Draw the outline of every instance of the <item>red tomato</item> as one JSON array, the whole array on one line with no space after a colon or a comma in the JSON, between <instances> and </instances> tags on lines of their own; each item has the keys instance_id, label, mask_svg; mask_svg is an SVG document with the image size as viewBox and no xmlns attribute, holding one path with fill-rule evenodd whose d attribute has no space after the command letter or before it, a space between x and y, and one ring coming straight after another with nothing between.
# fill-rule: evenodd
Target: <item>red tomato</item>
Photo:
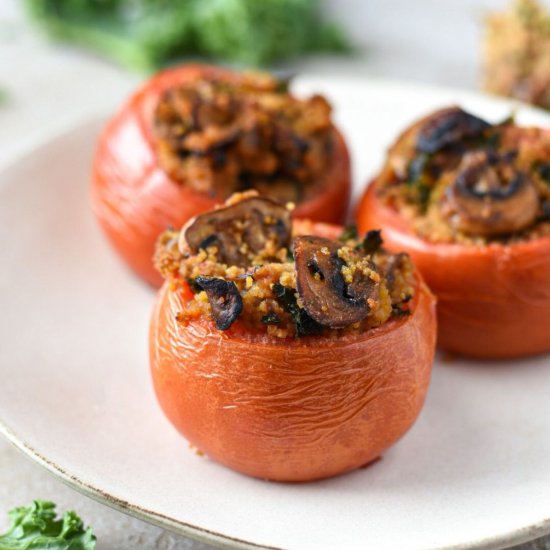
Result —
<instances>
[{"instance_id":1,"label":"red tomato","mask_svg":"<svg viewBox=\"0 0 550 550\"><path fill-rule=\"evenodd\" d=\"M378 199L375 181L367 189L357 210L358 229L365 231L371 228L383 228L384 245L391 251L407 251L438 299L438 342L441 347L456 353L483 358L511 358L550 351L550 237L512 244L492 244L485 246L470 246L459 244L443 244L431 243L415 235L398 212L385 205Z\"/></svg>"},{"instance_id":2,"label":"red tomato","mask_svg":"<svg viewBox=\"0 0 550 550\"><path fill-rule=\"evenodd\" d=\"M176 320L177 313L182 310L184 298L166 283L159 292L150 327L150 362L155 391L163 411L176 428L193 444L213 459L242 473L261 478L283 481L306 481L335 475L369 463L400 438L411 426L421 410L429 383L434 352L436 328L434 298L418 276L415 296L411 303L411 315L399 319L395 318L380 326L360 334L348 335L334 339L312 336L296 339L281 339L247 331L240 327L223 332L216 330L211 319L199 318L184 326ZM342 228L315 223L314 231L329 238L338 235ZM313 226L307 223L303 228L310 232Z\"/></svg>"},{"instance_id":3,"label":"red tomato","mask_svg":"<svg viewBox=\"0 0 550 550\"><path fill-rule=\"evenodd\" d=\"M215 207L215 200L171 179L158 165L152 126L153 114L159 98L168 89L202 77L215 77L233 81L237 74L222 68L204 65L185 65L159 73L144 84L111 119L100 137L93 165L91 197L93 210L101 225L114 247L130 267L141 277L154 286L159 286L162 282L152 263L155 243L159 234L169 226L180 227L190 218ZM323 191L311 199L297 204L295 216L336 223L342 222L347 210L350 194L350 165L347 147L341 134L336 130L336 139L333 164L325 175Z\"/></svg>"}]
</instances>

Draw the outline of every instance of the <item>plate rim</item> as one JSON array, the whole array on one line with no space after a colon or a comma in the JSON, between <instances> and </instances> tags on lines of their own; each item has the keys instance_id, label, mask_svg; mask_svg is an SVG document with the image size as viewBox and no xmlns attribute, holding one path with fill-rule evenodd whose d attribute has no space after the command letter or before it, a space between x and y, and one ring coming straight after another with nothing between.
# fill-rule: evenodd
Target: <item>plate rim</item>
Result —
<instances>
[{"instance_id":1,"label":"plate rim","mask_svg":"<svg viewBox=\"0 0 550 550\"><path fill-rule=\"evenodd\" d=\"M147 523L155 525L177 534L186 536L198 541L215 545L220 548L244 550L285 550L280 547L265 545L248 541L206 529L136 505L82 480L76 475L72 475L52 460L48 459L21 438L0 418L0 434L21 452L76 491L122 513L135 517ZM536 523L498 535L462 544L439 546L436 550L501 550L524 543L536 540L550 533L550 516Z\"/></svg>"},{"instance_id":2,"label":"plate rim","mask_svg":"<svg viewBox=\"0 0 550 550\"><path fill-rule=\"evenodd\" d=\"M118 511L137 518L148 523L159 526L177 534L182 534L200 542L205 542L221 548L249 550L284 550L279 547L269 546L251 542L203 528L136 505L80 479L77 475L71 474L54 461L45 457L32 446L21 438L0 418L0 434L4 437L17 449L70 487L82 494Z\"/></svg>"},{"instance_id":3,"label":"plate rim","mask_svg":"<svg viewBox=\"0 0 550 550\"><path fill-rule=\"evenodd\" d=\"M113 509L181 535L222 548L249 550L283 550L282 548L248 541L191 524L139 506L83 480L67 471L54 461L47 458L21 437L0 417L0 434L18 450L74 490ZM549 119L550 113L532 105L514 99L499 96L472 89L373 76L339 74L330 76L331 83L367 85L379 87L414 89L417 93L456 94L463 97L491 100L509 108L513 111L519 108ZM46 127L40 134L19 144L8 154L0 158L0 181L5 174L18 165L26 162L33 153L48 146L51 142L60 140L74 132L84 131L85 127L106 121L117 106L114 102L111 108L91 109L61 124ZM550 515L537 522L496 535L465 543L437 547L437 550L498 550L535 540L550 534ZM310 82L317 83L330 77L326 74L306 72L296 76L301 85Z\"/></svg>"}]
</instances>

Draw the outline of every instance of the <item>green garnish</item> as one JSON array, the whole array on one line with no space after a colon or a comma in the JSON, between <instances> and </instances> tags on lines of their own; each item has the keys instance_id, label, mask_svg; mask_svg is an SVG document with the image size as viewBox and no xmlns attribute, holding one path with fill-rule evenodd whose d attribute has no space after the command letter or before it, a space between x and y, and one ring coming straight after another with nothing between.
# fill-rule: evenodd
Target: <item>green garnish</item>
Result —
<instances>
[{"instance_id":1,"label":"green garnish","mask_svg":"<svg viewBox=\"0 0 550 550\"><path fill-rule=\"evenodd\" d=\"M0 536L0 550L94 550L96 539L90 527L85 528L81 519L74 511L65 512L62 519L58 519L55 510L55 504L49 501L35 500L30 507L18 507L13 509L8 513L11 523L7 532Z\"/></svg>"},{"instance_id":2,"label":"green garnish","mask_svg":"<svg viewBox=\"0 0 550 550\"><path fill-rule=\"evenodd\" d=\"M427 185L423 183L419 183L416 188L418 195L419 208L422 213L425 213L428 207L429 202L431 195L432 189Z\"/></svg>"},{"instance_id":3,"label":"green garnish","mask_svg":"<svg viewBox=\"0 0 550 550\"><path fill-rule=\"evenodd\" d=\"M407 185L416 192L416 200L418 201L420 212L425 213L428 205L431 193L431 188L426 181L425 173L432 158L432 155L421 153L414 157L409 163L407 169Z\"/></svg>"},{"instance_id":4,"label":"green garnish","mask_svg":"<svg viewBox=\"0 0 550 550\"><path fill-rule=\"evenodd\" d=\"M296 336L304 336L318 334L322 331L322 326L309 316L306 311L298 306L295 294L295 290L284 286L279 283L275 283L272 288L275 295L279 300L282 306L291 316L296 327Z\"/></svg>"},{"instance_id":5,"label":"green garnish","mask_svg":"<svg viewBox=\"0 0 550 550\"><path fill-rule=\"evenodd\" d=\"M356 224L351 224L346 226L339 237L339 241L345 242L351 240L357 240L358 238L358 229Z\"/></svg>"},{"instance_id":6,"label":"green garnish","mask_svg":"<svg viewBox=\"0 0 550 550\"><path fill-rule=\"evenodd\" d=\"M315 51L345 51L351 49L339 27L322 22L318 0L25 0L30 15L55 39L73 43L96 52L134 70L152 70L184 55L215 57L259 66L279 59Z\"/></svg>"},{"instance_id":7,"label":"green garnish","mask_svg":"<svg viewBox=\"0 0 550 550\"><path fill-rule=\"evenodd\" d=\"M277 314L273 312L272 312L263 316L261 320L262 323L268 325L278 324L282 321L281 320Z\"/></svg>"},{"instance_id":8,"label":"green garnish","mask_svg":"<svg viewBox=\"0 0 550 550\"><path fill-rule=\"evenodd\" d=\"M432 157L432 155L425 153L420 153L410 160L407 167L407 181L410 185L418 183L424 175L424 173Z\"/></svg>"},{"instance_id":9,"label":"green garnish","mask_svg":"<svg viewBox=\"0 0 550 550\"><path fill-rule=\"evenodd\" d=\"M392 315L396 316L397 317L403 317L411 315L411 313L410 309L406 309L399 306L399 305L396 305L392 306Z\"/></svg>"}]
</instances>

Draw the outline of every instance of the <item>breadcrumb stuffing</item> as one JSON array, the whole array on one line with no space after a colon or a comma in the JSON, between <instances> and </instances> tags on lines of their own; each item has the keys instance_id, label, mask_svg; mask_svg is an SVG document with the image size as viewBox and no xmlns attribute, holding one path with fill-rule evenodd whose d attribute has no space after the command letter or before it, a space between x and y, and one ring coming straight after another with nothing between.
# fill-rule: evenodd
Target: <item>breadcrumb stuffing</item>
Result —
<instances>
[{"instance_id":1,"label":"breadcrumb stuffing","mask_svg":"<svg viewBox=\"0 0 550 550\"><path fill-rule=\"evenodd\" d=\"M411 228L421 237L432 242L447 243L457 243L475 246L482 246L492 242L501 243L513 243L541 238L550 235L550 131L539 128L520 127L509 121L496 125L491 125L475 138L464 138L454 146L444 148L433 154L421 153L417 147L417 136L425 118L407 130L390 149L386 163L377 180L378 196L386 206L399 211L400 215L408 221ZM530 225L520 230L496 235L479 234L464 231L457 223L458 215L450 199L450 191L463 169L461 164L467 154L486 154L488 159L498 158L508 158L507 163L519 174L527 177L537 191L539 204L538 213ZM480 205L481 216L492 216L487 202L485 212Z\"/></svg>"},{"instance_id":2,"label":"breadcrumb stuffing","mask_svg":"<svg viewBox=\"0 0 550 550\"><path fill-rule=\"evenodd\" d=\"M200 193L223 199L238 191L251 188L277 197L282 201L291 204L305 200L318 192L323 183L323 176L333 160L332 152L335 133L331 118L331 105L319 94L306 99L299 99L285 91L274 77L260 73L243 73L232 78L202 77L166 91L156 106L153 129L156 140L156 151L160 166L176 181Z\"/></svg>"},{"instance_id":3,"label":"breadcrumb stuffing","mask_svg":"<svg viewBox=\"0 0 550 550\"><path fill-rule=\"evenodd\" d=\"M235 284L242 298L243 308L239 319L249 330L262 331L276 338L294 338L297 333L295 317L274 293L274 285L278 284L292 290L297 308L305 308L297 292L297 274L294 262L288 260L288 250L275 255L285 260L262 263L256 258L251 260L250 265L245 267L231 266L219 262L217 258L217 248L213 246L193 254L182 254L177 247L179 232L167 231L160 238L157 246L156 265L164 277L171 281L175 288L191 288L194 292L193 297L186 301L185 309L178 314L178 321L185 324L198 317L211 315L211 307L206 293L195 286L194 282L197 276L218 277ZM341 273L345 284L352 283L356 274L361 273L380 285L377 297L367 299L370 311L364 320L340 329L322 328L321 334L326 337L337 338L345 334L362 332L385 323L393 316L407 314L410 300L414 293L414 269L407 255L402 253L400 261L396 264L394 255L390 255L381 250L372 255L360 256L354 251L354 246L360 246L359 241L348 241L338 249L338 256L343 262ZM327 248L320 250L324 254L330 253Z\"/></svg>"}]
</instances>

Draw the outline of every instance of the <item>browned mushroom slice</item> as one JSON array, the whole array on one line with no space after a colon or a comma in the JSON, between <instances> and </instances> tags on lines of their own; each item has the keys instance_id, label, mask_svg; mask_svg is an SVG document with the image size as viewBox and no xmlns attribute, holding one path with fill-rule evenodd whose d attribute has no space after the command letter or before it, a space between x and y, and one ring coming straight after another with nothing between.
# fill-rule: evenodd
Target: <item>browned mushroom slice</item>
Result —
<instances>
[{"instance_id":1,"label":"browned mushroom slice","mask_svg":"<svg viewBox=\"0 0 550 550\"><path fill-rule=\"evenodd\" d=\"M283 206L267 198L251 197L229 206L197 216L182 232L183 243L180 236L180 249L184 250L186 243L193 253L211 246L217 246L219 260L229 265L242 266L249 265L251 257L256 255L265 249L269 242L273 243L276 250L290 245L291 225L290 212Z\"/></svg>"},{"instance_id":2,"label":"browned mushroom slice","mask_svg":"<svg viewBox=\"0 0 550 550\"><path fill-rule=\"evenodd\" d=\"M510 156L502 155L492 155L482 152L474 152L466 155L461 163L456 180L448 189L448 197L452 221L457 229L469 234L483 236L493 236L507 234L522 230L535 222L539 209L539 197L533 181L523 172L516 169Z\"/></svg>"},{"instance_id":3,"label":"browned mushroom slice","mask_svg":"<svg viewBox=\"0 0 550 550\"><path fill-rule=\"evenodd\" d=\"M356 251L346 247L347 254L353 262L357 262L354 270L342 259L339 253L343 245L335 241L315 236L302 236L294 239L293 246L297 276L297 291L303 306L309 316L322 325L334 328L341 328L364 319L370 311L369 299L374 300L378 299L379 283L369 276L373 273L372 265ZM344 268L350 268L344 277Z\"/></svg>"},{"instance_id":4,"label":"browned mushroom slice","mask_svg":"<svg viewBox=\"0 0 550 550\"><path fill-rule=\"evenodd\" d=\"M417 136L416 147L418 151L429 154L433 154L448 146L459 143L466 138L474 137L480 134L491 125L485 121L457 107L452 107L438 111L426 119L421 126Z\"/></svg>"},{"instance_id":5,"label":"browned mushroom slice","mask_svg":"<svg viewBox=\"0 0 550 550\"><path fill-rule=\"evenodd\" d=\"M215 321L216 327L220 330L227 330L242 312L243 306L242 298L236 286L233 282L225 280L221 278L213 277L200 276L195 279L196 284L205 291L211 307L212 315Z\"/></svg>"}]
</instances>

